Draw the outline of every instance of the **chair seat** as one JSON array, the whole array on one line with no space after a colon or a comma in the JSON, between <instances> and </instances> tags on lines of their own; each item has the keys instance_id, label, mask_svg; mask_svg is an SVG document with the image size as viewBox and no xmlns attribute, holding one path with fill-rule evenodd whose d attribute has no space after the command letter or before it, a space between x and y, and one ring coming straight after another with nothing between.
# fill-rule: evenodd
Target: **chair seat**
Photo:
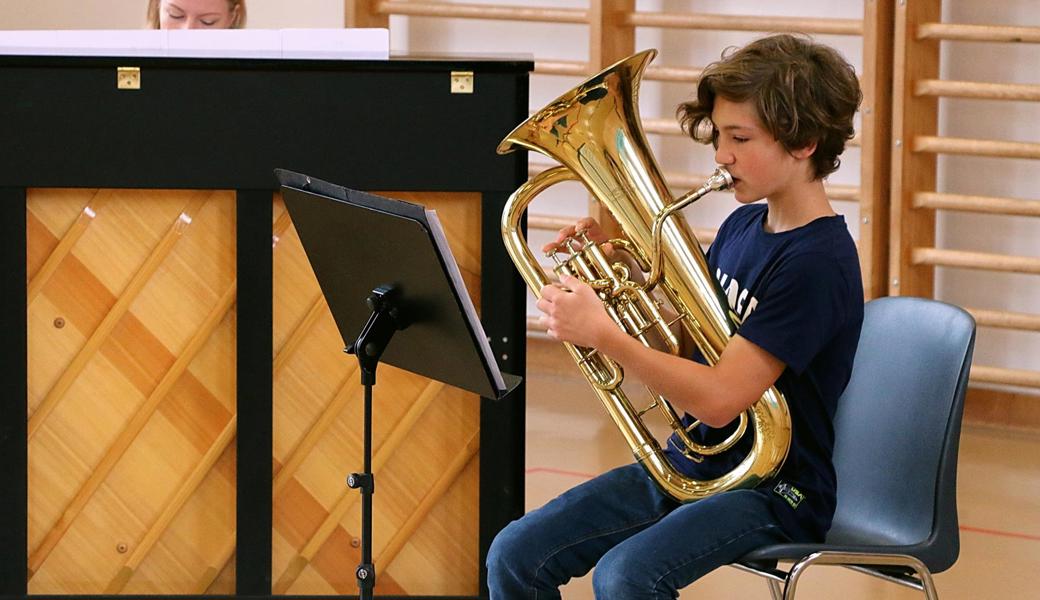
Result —
<instances>
[{"instance_id":1,"label":"chair seat","mask_svg":"<svg viewBox=\"0 0 1040 600\"><path fill-rule=\"evenodd\" d=\"M894 297L877 299L867 303L853 370L834 417L835 439L833 458L838 485L836 509L826 543L782 543L754 550L737 561L737 566L767 578L774 599L781 596L793 599L801 574L813 565L841 565L923 591L930 600L937 599L931 574L948 569L960 553L956 504L956 463L962 411L974 344L975 322L965 310L936 301L918 298ZM790 572L777 568L777 561L792 561Z\"/></svg>"}]
</instances>

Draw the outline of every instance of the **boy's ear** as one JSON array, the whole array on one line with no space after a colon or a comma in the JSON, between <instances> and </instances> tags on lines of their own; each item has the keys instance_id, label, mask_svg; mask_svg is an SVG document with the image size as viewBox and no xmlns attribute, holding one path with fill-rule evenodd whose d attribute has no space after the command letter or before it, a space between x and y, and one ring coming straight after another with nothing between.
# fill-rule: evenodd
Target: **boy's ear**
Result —
<instances>
[{"instance_id":1,"label":"boy's ear","mask_svg":"<svg viewBox=\"0 0 1040 600\"><path fill-rule=\"evenodd\" d=\"M813 155L817 147L817 143L815 139L805 146L801 148L791 151L791 155L799 159L804 159L809 157Z\"/></svg>"}]
</instances>

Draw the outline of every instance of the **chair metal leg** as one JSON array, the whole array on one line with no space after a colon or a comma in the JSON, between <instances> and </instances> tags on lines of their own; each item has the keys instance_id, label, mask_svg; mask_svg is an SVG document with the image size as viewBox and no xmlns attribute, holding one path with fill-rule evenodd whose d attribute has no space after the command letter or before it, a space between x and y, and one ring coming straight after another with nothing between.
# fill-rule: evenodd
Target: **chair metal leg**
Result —
<instances>
[{"instance_id":1,"label":"chair metal leg","mask_svg":"<svg viewBox=\"0 0 1040 600\"><path fill-rule=\"evenodd\" d=\"M772 579L768 579L767 584L769 587L772 600L783 600L783 591L778 582Z\"/></svg>"},{"instance_id":2,"label":"chair metal leg","mask_svg":"<svg viewBox=\"0 0 1040 600\"><path fill-rule=\"evenodd\" d=\"M881 555L832 552L821 552L810 555L795 563L789 572L783 592L783 600L793 600L800 577L813 564L827 564L848 566L849 568L922 591L928 600L939 600L930 572L924 564L914 557L906 555ZM855 566L864 564L908 566L913 569L919 580L919 583L888 576Z\"/></svg>"}]
</instances>

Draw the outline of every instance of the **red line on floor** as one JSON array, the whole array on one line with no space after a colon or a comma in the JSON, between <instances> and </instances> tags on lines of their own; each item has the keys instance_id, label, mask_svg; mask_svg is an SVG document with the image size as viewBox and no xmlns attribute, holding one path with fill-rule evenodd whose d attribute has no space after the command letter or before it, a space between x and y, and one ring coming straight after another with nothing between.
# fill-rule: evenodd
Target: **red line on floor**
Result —
<instances>
[{"instance_id":1,"label":"red line on floor","mask_svg":"<svg viewBox=\"0 0 1040 600\"><path fill-rule=\"evenodd\" d=\"M544 467L534 467L526 469L526 474L543 473L570 476L585 479L591 479L596 476L595 474Z\"/></svg>"},{"instance_id":2,"label":"red line on floor","mask_svg":"<svg viewBox=\"0 0 1040 600\"><path fill-rule=\"evenodd\" d=\"M964 525L959 527L962 532L980 533L980 534L1028 540L1033 541L1040 541L1040 535L1036 535L1021 533L982 528Z\"/></svg>"}]
</instances>

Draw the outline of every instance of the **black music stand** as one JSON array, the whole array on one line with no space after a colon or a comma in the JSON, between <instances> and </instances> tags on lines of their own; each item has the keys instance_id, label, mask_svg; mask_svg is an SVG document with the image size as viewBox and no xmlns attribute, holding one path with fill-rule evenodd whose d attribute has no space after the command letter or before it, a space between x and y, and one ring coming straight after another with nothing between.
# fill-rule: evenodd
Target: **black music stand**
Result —
<instances>
[{"instance_id":1,"label":"black music stand","mask_svg":"<svg viewBox=\"0 0 1040 600\"><path fill-rule=\"evenodd\" d=\"M364 419L364 470L347 477L348 487L360 489L362 496L361 562L356 571L361 600L372 598L376 578L371 553L373 475L371 471L372 391L379 361L494 399L501 399L517 387L522 378L500 372L435 213L421 206L345 188L280 168L276 173L286 205L342 337L348 345L345 351L358 357L365 394Z\"/></svg>"}]
</instances>

